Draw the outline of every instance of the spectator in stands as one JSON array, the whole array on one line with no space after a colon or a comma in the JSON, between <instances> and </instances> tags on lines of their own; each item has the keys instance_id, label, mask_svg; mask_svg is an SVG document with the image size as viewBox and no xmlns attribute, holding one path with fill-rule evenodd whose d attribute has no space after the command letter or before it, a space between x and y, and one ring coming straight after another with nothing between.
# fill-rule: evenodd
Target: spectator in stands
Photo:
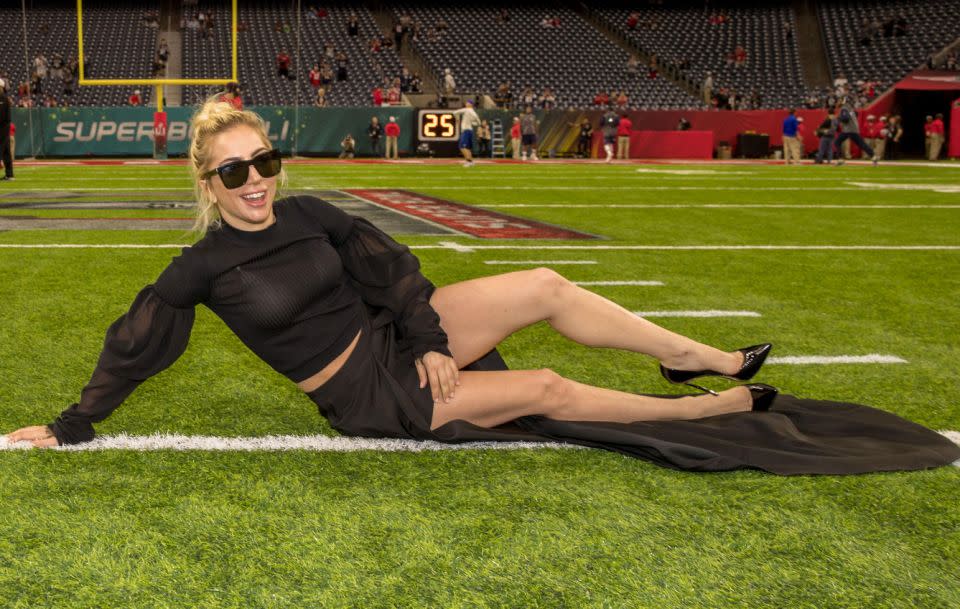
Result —
<instances>
[{"instance_id":1,"label":"spectator in stands","mask_svg":"<svg viewBox=\"0 0 960 609\"><path fill-rule=\"evenodd\" d=\"M441 16L437 21L435 27L438 32L442 32L448 29L449 26L445 19Z\"/></svg>"},{"instance_id":2,"label":"spectator in stands","mask_svg":"<svg viewBox=\"0 0 960 609\"><path fill-rule=\"evenodd\" d=\"M621 113L617 129L617 159L630 159L630 141L632 129L632 123L627 113Z\"/></svg>"},{"instance_id":3,"label":"spectator in stands","mask_svg":"<svg viewBox=\"0 0 960 609\"><path fill-rule=\"evenodd\" d=\"M324 86L319 86L316 90L315 98L314 102L314 106L323 108L329 106L326 97L326 90Z\"/></svg>"},{"instance_id":4,"label":"spectator in stands","mask_svg":"<svg viewBox=\"0 0 960 609\"><path fill-rule=\"evenodd\" d=\"M427 31L427 41L432 43L439 42L439 33L435 26L430 26Z\"/></svg>"},{"instance_id":5,"label":"spectator in stands","mask_svg":"<svg viewBox=\"0 0 960 609\"><path fill-rule=\"evenodd\" d=\"M286 50L281 50L276 59L278 77L290 79L289 67L291 59Z\"/></svg>"},{"instance_id":6,"label":"spectator in stands","mask_svg":"<svg viewBox=\"0 0 960 609\"><path fill-rule=\"evenodd\" d=\"M356 13L351 12L348 18L346 27L348 36L354 37L359 34L359 22Z\"/></svg>"},{"instance_id":7,"label":"spectator in stands","mask_svg":"<svg viewBox=\"0 0 960 609\"><path fill-rule=\"evenodd\" d=\"M834 142L838 128L838 122L833 109L830 109L827 115L818 127L817 132L819 139L819 146L815 161L818 164L822 164L826 156L827 164L833 163L834 149Z\"/></svg>"},{"instance_id":8,"label":"spectator in stands","mask_svg":"<svg viewBox=\"0 0 960 609\"><path fill-rule=\"evenodd\" d=\"M632 11L628 16L626 21L626 25L629 30L635 30L639 22L640 17L640 13L636 11Z\"/></svg>"},{"instance_id":9,"label":"spectator in stands","mask_svg":"<svg viewBox=\"0 0 960 609\"><path fill-rule=\"evenodd\" d=\"M455 94L456 90L456 82L454 77L450 68L449 67L444 69L443 86L443 92L449 96Z\"/></svg>"},{"instance_id":10,"label":"spectator in stands","mask_svg":"<svg viewBox=\"0 0 960 609\"><path fill-rule=\"evenodd\" d=\"M377 116L373 116L368 126L367 133L371 146L371 151L374 156L380 156L381 152L380 144L380 140L383 135L383 128Z\"/></svg>"},{"instance_id":11,"label":"spectator in stands","mask_svg":"<svg viewBox=\"0 0 960 609\"><path fill-rule=\"evenodd\" d=\"M319 64L314 64L312 68L308 71L308 79L311 85L315 90L321 86L321 75L320 68Z\"/></svg>"},{"instance_id":12,"label":"spectator in stands","mask_svg":"<svg viewBox=\"0 0 960 609\"><path fill-rule=\"evenodd\" d=\"M58 53L54 53L51 59L50 64L50 77L58 79L62 79L63 73L64 62L61 55Z\"/></svg>"},{"instance_id":13,"label":"spectator in stands","mask_svg":"<svg viewBox=\"0 0 960 609\"><path fill-rule=\"evenodd\" d=\"M512 104L512 93L510 90L510 82L504 82L499 85L494 97L494 102L498 108L507 109Z\"/></svg>"},{"instance_id":14,"label":"spectator in stands","mask_svg":"<svg viewBox=\"0 0 960 609\"><path fill-rule=\"evenodd\" d=\"M140 106L142 102L140 95L141 93L139 89L135 89L131 95L129 96L128 101L129 105L134 106Z\"/></svg>"},{"instance_id":15,"label":"spectator in stands","mask_svg":"<svg viewBox=\"0 0 960 609\"><path fill-rule=\"evenodd\" d=\"M477 130L478 148L479 146L478 156L487 158L491 156L491 129L488 121L483 120Z\"/></svg>"},{"instance_id":16,"label":"spectator in stands","mask_svg":"<svg viewBox=\"0 0 960 609\"><path fill-rule=\"evenodd\" d=\"M58 105L56 100L53 96L48 94L45 98L43 102L43 107L48 108L52 108Z\"/></svg>"},{"instance_id":17,"label":"spectator in stands","mask_svg":"<svg viewBox=\"0 0 960 609\"><path fill-rule=\"evenodd\" d=\"M399 83L399 79L394 79L394 82L388 90L386 96L386 100L389 105L399 105L401 101L401 95Z\"/></svg>"},{"instance_id":18,"label":"spectator in stands","mask_svg":"<svg viewBox=\"0 0 960 609\"><path fill-rule=\"evenodd\" d=\"M400 133L400 128L394 116L390 116L388 121L384 128L386 144L385 158L390 159L398 159L398 140Z\"/></svg>"},{"instance_id":19,"label":"spectator in stands","mask_svg":"<svg viewBox=\"0 0 960 609\"><path fill-rule=\"evenodd\" d=\"M956 71L960 70L960 63L958 60L957 53L953 51L946 59L945 63L944 68L949 71Z\"/></svg>"},{"instance_id":20,"label":"spectator in stands","mask_svg":"<svg viewBox=\"0 0 960 609\"><path fill-rule=\"evenodd\" d=\"M506 8L501 8L498 13L496 20L497 23L500 24L508 23L510 20L510 11Z\"/></svg>"},{"instance_id":21,"label":"spectator in stands","mask_svg":"<svg viewBox=\"0 0 960 609\"><path fill-rule=\"evenodd\" d=\"M837 77L833 81L834 88L834 92L837 97L843 97L847 95L849 82L843 73L839 73Z\"/></svg>"},{"instance_id":22,"label":"spectator in stands","mask_svg":"<svg viewBox=\"0 0 960 609\"><path fill-rule=\"evenodd\" d=\"M785 40L791 40L793 37L793 23L789 20L784 20L782 23L782 29Z\"/></svg>"},{"instance_id":23,"label":"spectator in stands","mask_svg":"<svg viewBox=\"0 0 960 609\"><path fill-rule=\"evenodd\" d=\"M639 60L635 54L631 54L627 61L626 68L626 73L630 76L635 76L638 74Z\"/></svg>"},{"instance_id":24,"label":"spectator in stands","mask_svg":"<svg viewBox=\"0 0 960 609\"><path fill-rule=\"evenodd\" d=\"M822 103L819 95L815 92L811 92L807 97L805 103L805 107L808 109L815 109L821 107Z\"/></svg>"},{"instance_id":25,"label":"spectator in stands","mask_svg":"<svg viewBox=\"0 0 960 609\"><path fill-rule=\"evenodd\" d=\"M685 131L691 129L691 124L685 117L681 117L678 122L676 129L678 131Z\"/></svg>"},{"instance_id":26,"label":"spectator in stands","mask_svg":"<svg viewBox=\"0 0 960 609\"><path fill-rule=\"evenodd\" d=\"M71 58L64 70L63 89L64 95L72 95L77 76L79 65L75 57L71 57Z\"/></svg>"},{"instance_id":27,"label":"spectator in stands","mask_svg":"<svg viewBox=\"0 0 960 609\"><path fill-rule=\"evenodd\" d=\"M931 124L931 136L930 149L928 158L931 162L939 160L941 149L945 139L944 130L943 115L939 112L935 117Z\"/></svg>"},{"instance_id":28,"label":"spectator in stands","mask_svg":"<svg viewBox=\"0 0 960 609\"><path fill-rule=\"evenodd\" d=\"M656 79L658 76L658 61L656 55L652 55L648 63L647 75L648 79Z\"/></svg>"},{"instance_id":29,"label":"spectator in stands","mask_svg":"<svg viewBox=\"0 0 960 609\"><path fill-rule=\"evenodd\" d=\"M616 104L619 110L625 110L629 103L629 99L625 91L620 90L616 97Z\"/></svg>"},{"instance_id":30,"label":"spectator in stands","mask_svg":"<svg viewBox=\"0 0 960 609\"><path fill-rule=\"evenodd\" d=\"M837 139L836 145L839 149L845 141L850 140L862 150L866 151L876 165L879 160L871 146L865 142L861 135L855 109L849 99L847 99L841 109L839 114L840 130L840 134ZM842 157L838 160L838 164L844 164L844 158Z\"/></svg>"},{"instance_id":31,"label":"spectator in stands","mask_svg":"<svg viewBox=\"0 0 960 609\"><path fill-rule=\"evenodd\" d=\"M348 60L345 52L341 50L336 55L336 59L335 59L337 68L336 77L336 81L341 82L348 80L347 64Z\"/></svg>"},{"instance_id":32,"label":"spectator in stands","mask_svg":"<svg viewBox=\"0 0 960 609\"><path fill-rule=\"evenodd\" d=\"M609 94L605 91L599 91L595 96L593 102L595 106L599 106L605 108L610 104L610 98Z\"/></svg>"},{"instance_id":33,"label":"spectator in stands","mask_svg":"<svg viewBox=\"0 0 960 609\"><path fill-rule=\"evenodd\" d=\"M321 67L321 85L329 91L331 88L334 81L334 75L332 69L330 65L324 62Z\"/></svg>"},{"instance_id":34,"label":"spectator in stands","mask_svg":"<svg viewBox=\"0 0 960 609\"><path fill-rule=\"evenodd\" d=\"M894 36L898 37L907 35L909 30L907 20L905 16L901 13L896 19L894 23L893 32Z\"/></svg>"},{"instance_id":35,"label":"spectator in stands","mask_svg":"<svg viewBox=\"0 0 960 609\"><path fill-rule=\"evenodd\" d=\"M383 91L381 85L376 85L372 91L372 102L373 106L378 107L383 106L384 96Z\"/></svg>"},{"instance_id":36,"label":"spectator in stands","mask_svg":"<svg viewBox=\"0 0 960 609\"><path fill-rule=\"evenodd\" d=\"M409 69L403 65L399 79L399 87L401 93L411 93L411 84L413 77Z\"/></svg>"},{"instance_id":37,"label":"spectator in stands","mask_svg":"<svg viewBox=\"0 0 960 609\"><path fill-rule=\"evenodd\" d=\"M609 163L612 161L614 153L614 147L617 137L618 128L620 119L616 112L612 108L608 108L606 112L601 119L601 128L603 135L604 149L606 153L606 157L605 162Z\"/></svg>"},{"instance_id":38,"label":"spectator in stands","mask_svg":"<svg viewBox=\"0 0 960 609\"><path fill-rule=\"evenodd\" d=\"M537 146L538 142L537 137L538 122L533 112L533 107L529 105L525 107L525 112L521 119L521 133L523 150L521 158L524 162L528 159L535 161L540 161L537 152Z\"/></svg>"},{"instance_id":39,"label":"spectator in stands","mask_svg":"<svg viewBox=\"0 0 960 609\"><path fill-rule=\"evenodd\" d=\"M368 47L371 53L380 53L382 46L382 42L380 36L376 36L371 38L368 44Z\"/></svg>"},{"instance_id":40,"label":"spectator in stands","mask_svg":"<svg viewBox=\"0 0 960 609\"><path fill-rule=\"evenodd\" d=\"M349 132L343 139L340 144L341 148L341 152L339 156L340 159L353 159L355 155L356 143L354 139Z\"/></svg>"},{"instance_id":41,"label":"spectator in stands","mask_svg":"<svg viewBox=\"0 0 960 609\"><path fill-rule=\"evenodd\" d=\"M532 88L527 87L522 95L520 99L520 103L523 107L530 106L534 106L537 100L534 92Z\"/></svg>"},{"instance_id":42,"label":"spectator in stands","mask_svg":"<svg viewBox=\"0 0 960 609\"><path fill-rule=\"evenodd\" d=\"M714 82L712 73L708 71L702 84L701 91L702 89L703 100L705 104L710 105L713 101L713 92Z\"/></svg>"},{"instance_id":43,"label":"spectator in stands","mask_svg":"<svg viewBox=\"0 0 960 609\"><path fill-rule=\"evenodd\" d=\"M550 87L545 87L539 99L539 106L544 110L552 110L556 108L557 102L555 95Z\"/></svg>"},{"instance_id":44,"label":"spectator in stands","mask_svg":"<svg viewBox=\"0 0 960 609\"><path fill-rule=\"evenodd\" d=\"M220 96L219 100L230 104L238 110L243 110L243 103L240 94L240 85L236 82L229 82L226 87L226 91Z\"/></svg>"},{"instance_id":45,"label":"spectator in stands","mask_svg":"<svg viewBox=\"0 0 960 609\"><path fill-rule=\"evenodd\" d=\"M412 93L422 93L422 80L418 73L414 73L411 79L410 87Z\"/></svg>"},{"instance_id":46,"label":"spectator in stands","mask_svg":"<svg viewBox=\"0 0 960 609\"><path fill-rule=\"evenodd\" d=\"M156 78L163 75L166 65L161 59L158 54L154 59L151 68L152 77Z\"/></svg>"},{"instance_id":47,"label":"spectator in stands","mask_svg":"<svg viewBox=\"0 0 960 609\"><path fill-rule=\"evenodd\" d=\"M741 45L737 45L733 52L733 62L734 66L739 67L746 65L748 56L745 48Z\"/></svg>"},{"instance_id":48,"label":"spectator in stands","mask_svg":"<svg viewBox=\"0 0 960 609\"><path fill-rule=\"evenodd\" d=\"M795 110L791 109L787 117L784 119L782 127L783 147L783 155L785 160L785 164L789 165L793 161L799 163L801 159L797 137L798 123Z\"/></svg>"},{"instance_id":49,"label":"spectator in stands","mask_svg":"<svg viewBox=\"0 0 960 609\"><path fill-rule=\"evenodd\" d=\"M32 75L38 75L42 80L48 76L48 70L49 66L48 61L42 53L37 55L33 61L33 66Z\"/></svg>"},{"instance_id":50,"label":"spectator in stands","mask_svg":"<svg viewBox=\"0 0 960 609\"><path fill-rule=\"evenodd\" d=\"M887 130L887 139L886 143L887 157L890 161L899 159L899 144L903 134L902 123L902 118L898 115L894 115L889 118Z\"/></svg>"},{"instance_id":51,"label":"spectator in stands","mask_svg":"<svg viewBox=\"0 0 960 609\"><path fill-rule=\"evenodd\" d=\"M4 177L0 178L4 181L9 181L14 179L14 169L13 162L14 152L10 136L12 123L12 117L11 104L7 92L6 80L0 80L0 161L2 161L4 169Z\"/></svg>"},{"instance_id":52,"label":"spectator in stands","mask_svg":"<svg viewBox=\"0 0 960 609\"><path fill-rule=\"evenodd\" d=\"M158 48L157 54L160 59L166 64L169 58L169 47L165 39L166 38L161 38Z\"/></svg>"},{"instance_id":53,"label":"spectator in stands","mask_svg":"<svg viewBox=\"0 0 960 609\"><path fill-rule=\"evenodd\" d=\"M392 27L393 39L395 48L397 53L400 54L402 50L402 46L404 37L404 27L399 20L395 20Z\"/></svg>"}]
</instances>

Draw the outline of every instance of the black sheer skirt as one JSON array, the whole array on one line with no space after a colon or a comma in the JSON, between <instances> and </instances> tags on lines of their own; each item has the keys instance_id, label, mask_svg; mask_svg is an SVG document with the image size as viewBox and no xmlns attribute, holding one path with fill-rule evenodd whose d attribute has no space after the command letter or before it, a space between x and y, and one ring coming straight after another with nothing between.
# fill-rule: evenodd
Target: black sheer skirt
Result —
<instances>
[{"instance_id":1,"label":"black sheer skirt","mask_svg":"<svg viewBox=\"0 0 960 609\"><path fill-rule=\"evenodd\" d=\"M557 441L613 451L679 470L707 472L751 468L782 475L815 474L852 474L868 472L923 469L946 465L960 458L960 447L939 433L882 410L855 404L778 396L769 412L736 413L684 421L657 421L628 423L563 421L528 415L494 428L485 428L457 419L430 431L433 407L430 388L420 389L412 354L398 346L391 313L383 309L366 318L358 344L342 368L326 384L308 394L336 430L347 436L406 438L454 443L473 441ZM495 350L465 370L504 370L508 368Z\"/></svg>"}]
</instances>

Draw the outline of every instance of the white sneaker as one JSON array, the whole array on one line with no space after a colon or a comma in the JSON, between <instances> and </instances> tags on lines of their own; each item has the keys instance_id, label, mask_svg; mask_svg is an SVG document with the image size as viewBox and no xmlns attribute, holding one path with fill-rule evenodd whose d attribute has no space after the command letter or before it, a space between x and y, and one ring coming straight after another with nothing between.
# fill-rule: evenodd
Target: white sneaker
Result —
<instances>
[{"instance_id":1,"label":"white sneaker","mask_svg":"<svg viewBox=\"0 0 960 609\"><path fill-rule=\"evenodd\" d=\"M527 160L527 154L525 153L523 153L521 157L522 162Z\"/></svg>"},{"instance_id":2,"label":"white sneaker","mask_svg":"<svg viewBox=\"0 0 960 609\"><path fill-rule=\"evenodd\" d=\"M538 161L541 159L534 153L531 157L532 160L534 161Z\"/></svg>"},{"instance_id":3,"label":"white sneaker","mask_svg":"<svg viewBox=\"0 0 960 609\"><path fill-rule=\"evenodd\" d=\"M463 167L470 167L474 166L474 162L472 161L466 161L462 163Z\"/></svg>"},{"instance_id":4,"label":"white sneaker","mask_svg":"<svg viewBox=\"0 0 960 609\"><path fill-rule=\"evenodd\" d=\"M879 158L875 153L872 158L872 162L874 166L878 165L879 159Z\"/></svg>"}]
</instances>

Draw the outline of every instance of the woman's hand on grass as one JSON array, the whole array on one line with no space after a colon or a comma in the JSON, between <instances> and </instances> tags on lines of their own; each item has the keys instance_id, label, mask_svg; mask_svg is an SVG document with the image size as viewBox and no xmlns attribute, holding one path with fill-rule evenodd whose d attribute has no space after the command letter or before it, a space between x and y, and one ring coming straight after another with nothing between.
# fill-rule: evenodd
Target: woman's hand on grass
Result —
<instances>
[{"instance_id":1,"label":"woman's hand on grass","mask_svg":"<svg viewBox=\"0 0 960 609\"><path fill-rule=\"evenodd\" d=\"M59 445L57 439L46 425L24 427L17 430L6 435L8 442L29 441L36 447L51 447Z\"/></svg>"}]
</instances>

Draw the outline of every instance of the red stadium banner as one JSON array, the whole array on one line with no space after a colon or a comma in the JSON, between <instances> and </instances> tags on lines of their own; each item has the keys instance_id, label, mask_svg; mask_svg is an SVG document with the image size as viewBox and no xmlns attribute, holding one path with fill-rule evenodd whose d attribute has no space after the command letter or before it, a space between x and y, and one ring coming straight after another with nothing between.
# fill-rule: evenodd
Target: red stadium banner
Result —
<instances>
[{"instance_id":1,"label":"red stadium banner","mask_svg":"<svg viewBox=\"0 0 960 609\"><path fill-rule=\"evenodd\" d=\"M349 189L344 191L376 204L462 232L472 236L485 238L524 239L595 239L594 235L570 230L535 221L490 211L405 190L387 189Z\"/></svg>"},{"instance_id":2,"label":"red stadium banner","mask_svg":"<svg viewBox=\"0 0 960 609\"><path fill-rule=\"evenodd\" d=\"M167 143L168 125L166 112L154 112L153 138L154 146L154 159L167 159Z\"/></svg>"}]
</instances>

